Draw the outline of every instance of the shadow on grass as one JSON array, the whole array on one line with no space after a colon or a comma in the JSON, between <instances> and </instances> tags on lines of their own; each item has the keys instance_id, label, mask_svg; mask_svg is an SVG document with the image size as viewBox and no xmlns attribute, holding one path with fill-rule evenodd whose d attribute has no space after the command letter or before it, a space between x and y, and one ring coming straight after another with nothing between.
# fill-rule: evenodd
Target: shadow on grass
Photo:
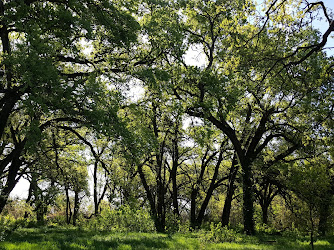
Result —
<instances>
[{"instance_id":1,"label":"shadow on grass","mask_svg":"<svg viewBox=\"0 0 334 250\"><path fill-rule=\"evenodd\" d=\"M279 236L261 235L263 236L258 236L258 237L260 244L264 244L268 246L268 248L277 250L290 249L297 249L295 250L301 249L299 250L306 249L311 250L311 246L309 237L295 237ZM334 238L332 237L328 237L324 238L319 238L315 241L314 245L316 250L334 249Z\"/></svg>"},{"instance_id":2,"label":"shadow on grass","mask_svg":"<svg viewBox=\"0 0 334 250\"><path fill-rule=\"evenodd\" d=\"M281 236L262 235L252 236L242 236L241 242L235 243L227 243L229 242L217 243L207 241L204 236L196 233L186 234L178 233L169 237L168 235L155 233L125 233L86 231L86 230L63 228L36 228L34 229L21 229L16 231L7 237L5 241L0 242L0 249L29 249L33 250L56 249L146 249L166 249L170 248L175 249L245 249L272 250L295 249L299 250L306 249L311 249L308 238L301 238ZM334 236L321 239L319 238L315 245L316 250L334 249Z\"/></svg>"},{"instance_id":3,"label":"shadow on grass","mask_svg":"<svg viewBox=\"0 0 334 250\"><path fill-rule=\"evenodd\" d=\"M24 229L16 231L7 237L5 242L9 242L16 245L19 245L26 242L33 244L41 244L41 245L47 241L49 246L51 242L52 247L47 249L118 249L116 248L125 249L136 249L155 248L164 249L168 248L167 240L169 240L167 236L159 234L128 233L120 233L100 232L88 231L77 229L59 229L39 228L37 229Z\"/></svg>"},{"instance_id":4,"label":"shadow on grass","mask_svg":"<svg viewBox=\"0 0 334 250\"><path fill-rule=\"evenodd\" d=\"M94 249L104 249L113 248L111 249L119 248L123 246L131 246L131 249L141 249L150 248L148 249L156 248L160 248L158 249L164 248L168 248L168 244L161 239L152 239L145 238L141 239L122 239L107 241L102 241L94 240L93 244L92 245Z\"/></svg>"}]
</instances>

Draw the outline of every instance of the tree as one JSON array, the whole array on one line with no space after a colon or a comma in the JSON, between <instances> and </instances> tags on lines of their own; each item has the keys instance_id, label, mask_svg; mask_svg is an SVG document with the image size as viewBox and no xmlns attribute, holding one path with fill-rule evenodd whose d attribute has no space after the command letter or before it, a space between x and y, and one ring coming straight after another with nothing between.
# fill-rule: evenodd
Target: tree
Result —
<instances>
[{"instance_id":1,"label":"tree","mask_svg":"<svg viewBox=\"0 0 334 250\"><path fill-rule=\"evenodd\" d=\"M231 211L233 198L234 198L234 194L237 187L237 179L239 168L239 167L235 153L233 157L229 173L230 172L228 179L226 194L221 220L222 226L228 226L229 224Z\"/></svg>"},{"instance_id":2,"label":"tree","mask_svg":"<svg viewBox=\"0 0 334 250\"><path fill-rule=\"evenodd\" d=\"M310 9L304 11L298 3L285 1L272 1L266 5L265 17L261 19L255 14L255 7L251 1L238 1L227 4L223 1L208 2L198 1L183 1L175 11L179 13L178 19L173 19L170 26L159 26L160 34L169 30L183 30L183 47L195 47L205 58L201 67L191 66L178 54L173 51L164 58L164 68L169 74L169 92L175 96L183 103L187 114L209 121L228 137L234 148L242 173L244 229L247 234L254 234L253 205L254 199L253 184L253 162L263 154L274 153L270 158L283 159L294 152L316 130L319 123L328 118L332 111L331 94L323 90L330 89L331 81L329 75L331 62L321 50L333 28L331 25L321 40L318 32L309 27L310 19L303 17L310 13ZM288 10L299 9L298 13ZM178 29L173 27L179 21ZM168 19L174 18L175 12ZM309 6L313 9L317 4Z\"/></svg>"},{"instance_id":3,"label":"tree","mask_svg":"<svg viewBox=\"0 0 334 250\"><path fill-rule=\"evenodd\" d=\"M41 178L43 175L38 176L39 173L37 171L31 173L30 185L29 190L28 196L26 202L31 205L34 209L34 211L36 214L36 219L38 223L43 225L44 223L44 218L48 211L48 206L54 204L54 200L56 195L57 195L58 191L54 184L55 183L47 183L47 181L43 183L46 179L47 178ZM41 182L46 187L42 188L40 186Z\"/></svg>"},{"instance_id":4,"label":"tree","mask_svg":"<svg viewBox=\"0 0 334 250\"><path fill-rule=\"evenodd\" d=\"M109 138L101 138L99 139L93 134L88 131L83 131L81 128L81 131L69 126L60 125L56 127L70 132L80 140L82 144L86 145L90 151L90 156L93 160L93 192L94 210L94 214L96 217L99 213L99 209L101 202L104 198L110 183L109 178L111 174L110 164L108 163L112 162L113 155L110 149L112 142ZM98 176L100 172L104 172L104 175ZM109 159L105 159L106 157L107 154ZM98 135L101 137L104 135ZM102 179L104 179L104 184L102 180Z\"/></svg>"},{"instance_id":5,"label":"tree","mask_svg":"<svg viewBox=\"0 0 334 250\"><path fill-rule=\"evenodd\" d=\"M180 167L187 158L188 147L182 145L184 142L184 133L182 127L182 117L178 103L170 100L163 90L151 89L145 93L145 96L136 103L133 103L123 109L123 115L129 129L131 136L131 147L129 147L130 143L122 146L126 146L124 157L128 159L129 166L127 171L137 174L140 179L143 188L145 192L146 200L149 206L152 218L154 219L157 231L162 232L166 230L166 219L168 215L172 213L177 217L180 215L179 210L179 191L180 187L179 174Z\"/></svg>"},{"instance_id":6,"label":"tree","mask_svg":"<svg viewBox=\"0 0 334 250\"><path fill-rule=\"evenodd\" d=\"M0 1L1 30L0 75L1 80L0 91L0 136L1 140L0 157L0 177L5 182L0 191L0 213L3 208L11 191L26 169L23 155L26 150L33 149L46 128L55 123L67 121L72 125L77 123L86 124L101 130L101 116L108 125L114 122L117 116L111 102L117 103L119 95L107 90L106 82L101 79L115 79L115 73L125 71L130 61L138 61L131 49L132 44L136 41L137 32L139 25L131 15L131 11L124 6L108 1L55 1L23 0L21 1ZM101 101L108 110L101 111ZM112 100L107 107L107 100ZM124 53L128 53L128 57L124 57Z\"/></svg>"},{"instance_id":7,"label":"tree","mask_svg":"<svg viewBox=\"0 0 334 250\"><path fill-rule=\"evenodd\" d=\"M226 1L185 0L181 1L149 0L142 1L76 0L69 1L57 0L42 1L36 0L0 1L0 82L0 213L11 191L23 175L31 180L31 198L42 219L46 210L37 204L46 201L47 193L38 182L43 181L63 189L66 197L67 221L75 224L82 194L87 184L86 163L80 156L84 152L88 154L93 165L93 184L94 213L98 214L101 201L106 197L111 201L148 206L158 231L165 231L169 213L181 219L186 203L190 201L190 219L193 227L200 227L215 191L226 191L219 185L227 185L221 224L228 225L233 197L237 187L242 188L244 229L247 234L254 234L254 203L257 199L262 209L264 222L268 222L268 210L273 199L290 182L282 176L283 167L289 175L293 170L305 177L313 171L309 164L314 164L314 152L326 151L326 157L321 159L321 169L333 158L329 153L334 142L328 142L324 150L320 144L332 137L333 119L333 59L323 51L334 24L322 2L283 0L263 1L261 11L252 0ZM308 203L313 218L315 209L319 214L319 231L325 232L332 190L323 188L322 206ZM322 34L310 25L319 13L329 22L327 31ZM140 86L145 92L144 96L135 100L128 98L127 93L132 86ZM299 189L298 179L289 187L304 200L309 200ZM186 59L192 53L197 53L202 60L197 64ZM200 127L187 125L190 118L200 120ZM185 127L193 129L192 133L187 133ZM309 167L307 173L297 172ZM54 180L57 173L61 179Z\"/></svg>"},{"instance_id":8,"label":"tree","mask_svg":"<svg viewBox=\"0 0 334 250\"><path fill-rule=\"evenodd\" d=\"M223 168L231 162L231 157L233 154L228 146L226 138L220 138L220 134L212 126L199 123L199 125L189 127L189 142L193 143L193 149L190 153L189 158L183 168L183 178L187 180L186 183L189 183L187 188L189 193L187 198L190 202L190 225L192 229L200 228L206 214L209 203L216 189L223 184L223 182L230 177L224 173Z\"/></svg>"},{"instance_id":9,"label":"tree","mask_svg":"<svg viewBox=\"0 0 334 250\"><path fill-rule=\"evenodd\" d=\"M331 183L331 177L328 173L328 164L327 164L316 157L311 159L302 160L293 164L290 178L292 183L291 189L296 193L298 197L306 203L308 212L308 217L306 219L310 233L312 249L314 248L313 243L314 243L316 223L316 218L323 212L320 210L324 209L323 205L327 206L328 200L328 194L331 188L330 181ZM325 230L327 226L319 224L321 230Z\"/></svg>"},{"instance_id":10,"label":"tree","mask_svg":"<svg viewBox=\"0 0 334 250\"><path fill-rule=\"evenodd\" d=\"M255 195L261 207L262 211L262 220L263 224L268 224L268 212L270 205L275 197L278 195L281 190L281 186L280 183L269 175L264 174L264 175L257 178L256 183L258 184L255 188Z\"/></svg>"}]
</instances>

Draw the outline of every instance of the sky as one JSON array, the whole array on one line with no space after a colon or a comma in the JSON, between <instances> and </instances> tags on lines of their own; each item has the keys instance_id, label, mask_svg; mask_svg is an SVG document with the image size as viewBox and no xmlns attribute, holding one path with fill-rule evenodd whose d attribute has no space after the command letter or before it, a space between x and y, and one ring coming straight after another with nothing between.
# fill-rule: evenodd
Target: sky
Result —
<instances>
[{"instance_id":1,"label":"sky","mask_svg":"<svg viewBox=\"0 0 334 250\"><path fill-rule=\"evenodd\" d=\"M332 0L322 0L325 6L332 9L334 12L334 1Z\"/></svg>"},{"instance_id":2,"label":"sky","mask_svg":"<svg viewBox=\"0 0 334 250\"><path fill-rule=\"evenodd\" d=\"M17 197L26 198L28 195L29 182L25 179L21 179L16 186L12 192L10 196L13 197ZM328 40L327 45L325 46L327 54L330 55L334 55L334 31L333 33ZM334 0L322 0L324 4L328 9L328 13L334 20ZM189 60L193 60L192 64L196 65L201 64L202 59L203 60L202 56L195 53L192 53L188 55ZM320 21L322 22L317 22L315 23L315 27L316 27L323 33L327 30L329 25L327 21L325 20ZM309 2L318 2L315 0L309 0Z\"/></svg>"},{"instance_id":3,"label":"sky","mask_svg":"<svg viewBox=\"0 0 334 250\"><path fill-rule=\"evenodd\" d=\"M327 9L327 11L330 17L332 17L334 20L334 0L322 0ZM334 31L330 36L325 47L326 48L333 48L326 50L326 51L328 55L334 55ZM323 33L328 29L328 23L326 20L322 20L322 22L317 22L316 21L315 26L318 26L319 30ZM308 1L311 2L318 2L316 1Z\"/></svg>"}]
</instances>

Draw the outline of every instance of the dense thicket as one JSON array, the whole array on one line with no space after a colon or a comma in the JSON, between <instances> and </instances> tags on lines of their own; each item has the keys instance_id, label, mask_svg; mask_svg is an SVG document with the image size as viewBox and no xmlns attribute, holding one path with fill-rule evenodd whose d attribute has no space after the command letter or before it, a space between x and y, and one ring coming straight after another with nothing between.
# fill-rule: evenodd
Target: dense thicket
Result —
<instances>
[{"instance_id":1,"label":"dense thicket","mask_svg":"<svg viewBox=\"0 0 334 250\"><path fill-rule=\"evenodd\" d=\"M313 234L317 226L320 234L326 234L333 224L331 219L334 188L333 177L333 58L324 49L334 26L330 13L322 2L276 0L266 1L260 5L250 0L230 1L205 1L195 0L173 1L71 1L0 1L1 25L0 86L0 212L4 209L10 194L21 177L30 181L29 195L26 201L36 211L36 219L43 223L46 214L56 214L56 207L63 207L65 222L76 224L80 214L90 217L98 217L107 204L113 209L125 205L133 209L148 208L157 231L163 232L168 228L178 227L178 221L189 221L189 228L198 229L206 222L219 221L225 226L242 223L247 234L254 234L256 225L262 222L282 230L295 225L306 226ZM312 26L319 16L327 29L323 34ZM84 210L80 205L85 200L93 204L93 210Z\"/></svg>"}]
</instances>

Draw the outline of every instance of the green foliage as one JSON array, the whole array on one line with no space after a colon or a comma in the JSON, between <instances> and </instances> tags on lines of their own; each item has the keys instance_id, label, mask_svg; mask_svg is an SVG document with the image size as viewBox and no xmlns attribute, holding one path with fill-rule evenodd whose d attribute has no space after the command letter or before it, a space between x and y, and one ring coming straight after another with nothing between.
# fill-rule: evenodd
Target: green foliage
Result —
<instances>
[{"instance_id":1,"label":"green foliage","mask_svg":"<svg viewBox=\"0 0 334 250\"><path fill-rule=\"evenodd\" d=\"M8 216L15 219L19 219L25 217L23 216L28 215L33 218L33 207L30 206L25 200L17 199L10 199L7 203L1 215Z\"/></svg>"},{"instance_id":2,"label":"green foliage","mask_svg":"<svg viewBox=\"0 0 334 250\"><path fill-rule=\"evenodd\" d=\"M263 178L276 189L261 189L262 193L279 192L295 196L290 204L279 204L270 199L265 201L272 204L270 226L258 224L256 229L262 234L274 234L285 229L307 231L315 231L323 211L330 213L333 185L333 154L332 129L333 97L332 60L322 50L321 33L312 28L313 10L306 13L299 1L264 1L262 13L252 0L224 1L185 0L181 1L149 0L142 1L132 0L113 1L105 0L87 1L2 1L0 7L1 24L0 79L3 84L0 89L0 198L7 197L20 177L32 178L36 185L32 205L36 208L42 203L42 212L49 205L59 205L61 212L57 211L49 218L53 226L65 223L65 216L78 211L80 200L89 193L87 165L95 162L106 186L93 193L109 198L110 205L129 204L115 209L104 207L99 215L89 220L81 218L80 227L101 231L126 232L154 232L153 217L166 233L187 232L189 215L185 203L193 202L193 214L201 212L207 223L219 220L226 188L231 180L229 173L234 159L242 171L236 172L233 209L230 222L238 224L243 206L252 214L242 217L252 223L254 186L259 189ZM237 232L219 224L210 224L210 230L206 235L211 242L239 242L241 236ZM136 102L128 98L124 90L132 86L141 87L146 94ZM189 53L197 53L203 58L196 67L186 59ZM66 204L54 204L55 198L64 188L67 192ZM69 248L86 248L85 243L73 242ZM135 205L139 200L147 202L142 207L150 207L150 212ZM189 125L189 117L201 120L196 126ZM131 249L131 245L123 242L115 247ZM183 215L182 221L171 213L173 209ZM76 206L73 210L72 192L76 194ZM218 165L218 144L223 159ZM240 201L242 186L244 190L244 203ZM16 223L9 221L7 231ZM261 213L259 209L255 215L259 220Z\"/></svg>"},{"instance_id":3,"label":"green foliage","mask_svg":"<svg viewBox=\"0 0 334 250\"><path fill-rule=\"evenodd\" d=\"M184 219L186 218L181 218L181 217L170 212L166 214L166 228L165 233L169 234L182 233L188 233L191 231L190 222L191 221Z\"/></svg>"},{"instance_id":4,"label":"green foliage","mask_svg":"<svg viewBox=\"0 0 334 250\"><path fill-rule=\"evenodd\" d=\"M294 224L295 223L292 223L291 228L287 229L282 232L282 235L286 237L297 238L302 237L300 236L304 236L302 235L306 233L301 232Z\"/></svg>"},{"instance_id":5,"label":"green foliage","mask_svg":"<svg viewBox=\"0 0 334 250\"><path fill-rule=\"evenodd\" d=\"M22 218L24 217L18 218L16 218L10 215L5 215L7 216L0 216L0 241L3 241L11 234L16 230L20 228L25 228L29 227L36 226L36 222L30 219Z\"/></svg>"},{"instance_id":6,"label":"green foliage","mask_svg":"<svg viewBox=\"0 0 334 250\"><path fill-rule=\"evenodd\" d=\"M240 233L237 232L233 229L228 228L227 226L223 227L222 228L222 224L220 222L216 224L212 222L210 225L210 229L209 231L204 233L204 238L210 241L212 241L216 243L221 242L238 242L242 241L242 237Z\"/></svg>"},{"instance_id":7,"label":"green foliage","mask_svg":"<svg viewBox=\"0 0 334 250\"><path fill-rule=\"evenodd\" d=\"M154 223L150 215L147 210L143 209L131 209L128 205L124 205L117 209L113 209L106 207L104 207L99 215L90 219L86 220L82 219L79 223L81 227L101 231L124 232L154 232L155 230Z\"/></svg>"},{"instance_id":8,"label":"green foliage","mask_svg":"<svg viewBox=\"0 0 334 250\"><path fill-rule=\"evenodd\" d=\"M256 224L256 232L261 234L272 235L277 235L281 234L281 231L276 229L276 228L270 226L266 224L265 224L260 223Z\"/></svg>"},{"instance_id":9,"label":"green foliage","mask_svg":"<svg viewBox=\"0 0 334 250\"><path fill-rule=\"evenodd\" d=\"M177 232L181 229L180 228L181 225L179 216L176 215L172 213L167 213L166 216L166 230L165 230L168 234Z\"/></svg>"}]
</instances>

